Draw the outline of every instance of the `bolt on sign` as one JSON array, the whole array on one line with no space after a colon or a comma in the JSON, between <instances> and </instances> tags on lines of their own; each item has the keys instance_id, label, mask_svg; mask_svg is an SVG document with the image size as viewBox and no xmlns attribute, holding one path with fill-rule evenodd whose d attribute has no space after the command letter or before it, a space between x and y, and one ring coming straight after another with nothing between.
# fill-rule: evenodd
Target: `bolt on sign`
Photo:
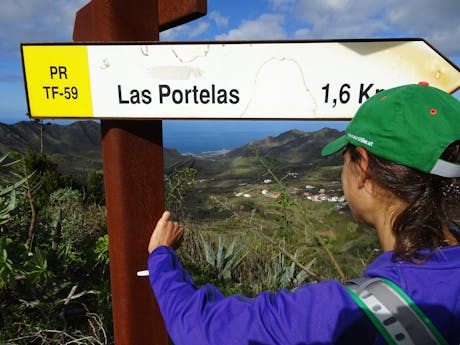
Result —
<instances>
[{"instance_id":1,"label":"bolt on sign","mask_svg":"<svg viewBox=\"0 0 460 345\"><path fill-rule=\"evenodd\" d=\"M375 40L228 42L215 42L132 44L25 44L21 46L29 112L31 118L150 119L344 119L353 117L358 107L368 98L381 90L399 85L423 81L451 93L460 88L460 70L422 39Z\"/></svg>"}]
</instances>

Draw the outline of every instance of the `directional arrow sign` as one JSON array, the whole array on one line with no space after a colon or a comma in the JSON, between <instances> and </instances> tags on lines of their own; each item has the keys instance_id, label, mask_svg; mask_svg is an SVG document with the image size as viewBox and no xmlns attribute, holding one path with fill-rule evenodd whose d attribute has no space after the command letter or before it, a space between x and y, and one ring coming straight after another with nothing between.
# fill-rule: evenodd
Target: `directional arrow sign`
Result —
<instances>
[{"instance_id":1,"label":"directional arrow sign","mask_svg":"<svg viewBox=\"0 0 460 345\"><path fill-rule=\"evenodd\" d=\"M361 103L378 91L400 85L423 81L451 93L460 88L460 69L441 55L425 41L420 39L402 40L373 40L246 42L223 43L216 42L136 44L96 44L88 45L62 44L25 44L21 46L30 116L34 118L124 118L199 119L344 119L352 117Z\"/></svg>"}]
</instances>

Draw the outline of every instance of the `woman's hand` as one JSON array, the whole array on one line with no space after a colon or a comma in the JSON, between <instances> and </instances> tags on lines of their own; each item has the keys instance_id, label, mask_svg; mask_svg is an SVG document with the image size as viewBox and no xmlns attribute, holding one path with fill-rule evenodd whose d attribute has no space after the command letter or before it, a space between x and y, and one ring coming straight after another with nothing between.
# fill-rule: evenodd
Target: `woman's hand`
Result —
<instances>
[{"instance_id":1,"label":"woman's hand","mask_svg":"<svg viewBox=\"0 0 460 345\"><path fill-rule=\"evenodd\" d=\"M162 216L158 221L149 241L148 250L149 254L155 249L160 246L170 246L176 249L179 247L182 240L183 234L183 228L178 222L170 221L170 211L165 211Z\"/></svg>"}]
</instances>

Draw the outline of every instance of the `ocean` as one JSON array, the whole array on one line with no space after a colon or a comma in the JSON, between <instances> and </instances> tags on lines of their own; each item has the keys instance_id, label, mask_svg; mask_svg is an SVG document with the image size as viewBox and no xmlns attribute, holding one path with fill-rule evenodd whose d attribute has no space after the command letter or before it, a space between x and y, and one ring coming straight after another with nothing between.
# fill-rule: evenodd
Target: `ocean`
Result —
<instances>
[{"instance_id":1,"label":"ocean","mask_svg":"<svg viewBox=\"0 0 460 345\"><path fill-rule=\"evenodd\" d=\"M261 120L259 121L241 120L166 120L163 123L163 146L166 148L173 148L177 150L181 153L200 153L214 151L228 150L245 145L252 141L259 140L269 136L276 136L289 130L296 129L308 132L313 132L326 127L344 130L349 121L269 121Z\"/></svg>"}]
</instances>

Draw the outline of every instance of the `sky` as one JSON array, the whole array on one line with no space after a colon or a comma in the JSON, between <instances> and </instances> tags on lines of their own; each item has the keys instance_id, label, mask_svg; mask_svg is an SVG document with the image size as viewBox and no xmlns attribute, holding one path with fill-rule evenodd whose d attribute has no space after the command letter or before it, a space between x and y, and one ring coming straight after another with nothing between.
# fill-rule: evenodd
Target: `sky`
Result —
<instances>
[{"instance_id":1,"label":"sky","mask_svg":"<svg viewBox=\"0 0 460 345\"><path fill-rule=\"evenodd\" d=\"M165 41L230 40L281 40L304 39L381 38L424 38L455 64L460 66L460 0L325 0L208 0L208 12L206 16L182 26L161 33L160 40ZM86 4L89 0L1 0L0 5L0 122L9 123L28 120L20 53L20 43L43 42L71 42L76 11ZM458 97L458 91L454 94Z\"/></svg>"}]
</instances>

